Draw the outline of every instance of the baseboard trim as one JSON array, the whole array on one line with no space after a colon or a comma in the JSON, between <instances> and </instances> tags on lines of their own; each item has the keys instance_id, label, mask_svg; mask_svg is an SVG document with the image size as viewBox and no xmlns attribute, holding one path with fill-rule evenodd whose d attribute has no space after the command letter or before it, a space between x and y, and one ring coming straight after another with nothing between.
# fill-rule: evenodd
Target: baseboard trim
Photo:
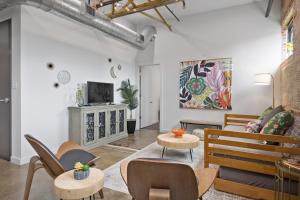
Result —
<instances>
[{"instance_id":1,"label":"baseboard trim","mask_svg":"<svg viewBox=\"0 0 300 200\"><path fill-rule=\"evenodd\" d=\"M13 156L10 157L10 162L14 164L20 165L20 158Z\"/></svg>"}]
</instances>

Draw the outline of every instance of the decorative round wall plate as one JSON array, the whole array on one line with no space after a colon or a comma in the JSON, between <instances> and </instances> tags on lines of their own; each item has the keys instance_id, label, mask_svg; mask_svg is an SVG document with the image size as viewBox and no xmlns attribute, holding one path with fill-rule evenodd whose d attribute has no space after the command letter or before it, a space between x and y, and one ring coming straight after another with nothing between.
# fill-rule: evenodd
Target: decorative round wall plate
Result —
<instances>
[{"instance_id":1,"label":"decorative round wall plate","mask_svg":"<svg viewBox=\"0 0 300 200\"><path fill-rule=\"evenodd\" d=\"M119 72L122 68L122 67L119 63L118 68Z\"/></svg>"},{"instance_id":2,"label":"decorative round wall plate","mask_svg":"<svg viewBox=\"0 0 300 200\"><path fill-rule=\"evenodd\" d=\"M57 78L59 82L59 83L64 84L65 84L69 83L71 79L71 75L68 71L64 70L62 71L60 71L57 76Z\"/></svg>"},{"instance_id":3,"label":"decorative round wall plate","mask_svg":"<svg viewBox=\"0 0 300 200\"><path fill-rule=\"evenodd\" d=\"M110 70L110 73L111 77L115 79L116 77L117 79L117 77L114 70L114 66L112 66Z\"/></svg>"}]
</instances>

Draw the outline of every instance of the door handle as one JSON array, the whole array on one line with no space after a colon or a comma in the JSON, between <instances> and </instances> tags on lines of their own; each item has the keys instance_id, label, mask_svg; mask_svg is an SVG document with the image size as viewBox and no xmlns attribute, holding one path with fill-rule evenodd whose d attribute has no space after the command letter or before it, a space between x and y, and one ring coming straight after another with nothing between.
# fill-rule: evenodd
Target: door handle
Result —
<instances>
[{"instance_id":1,"label":"door handle","mask_svg":"<svg viewBox=\"0 0 300 200\"><path fill-rule=\"evenodd\" d=\"M10 101L10 99L8 98L3 98L5 99L0 99L0 102L9 103Z\"/></svg>"}]
</instances>

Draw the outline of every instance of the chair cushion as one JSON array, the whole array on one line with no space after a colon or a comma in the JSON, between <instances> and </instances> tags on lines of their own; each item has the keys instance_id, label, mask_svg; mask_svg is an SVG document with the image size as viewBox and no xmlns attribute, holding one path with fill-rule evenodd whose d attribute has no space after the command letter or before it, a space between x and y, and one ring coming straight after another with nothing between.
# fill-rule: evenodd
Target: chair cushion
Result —
<instances>
[{"instance_id":1,"label":"chair cushion","mask_svg":"<svg viewBox=\"0 0 300 200\"><path fill-rule=\"evenodd\" d=\"M76 162L80 162L86 164L90 162L91 161L96 158L94 155L84 150L80 149L75 149L68 151L61 156L60 160L59 160L63 167L64 167L65 171L68 171L74 169L74 166Z\"/></svg>"}]
</instances>

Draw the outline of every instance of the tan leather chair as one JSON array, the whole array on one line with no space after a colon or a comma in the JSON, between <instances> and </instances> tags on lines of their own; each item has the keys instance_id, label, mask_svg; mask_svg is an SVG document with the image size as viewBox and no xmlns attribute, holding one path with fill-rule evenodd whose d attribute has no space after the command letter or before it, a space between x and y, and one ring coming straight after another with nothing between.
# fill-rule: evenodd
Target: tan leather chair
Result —
<instances>
[{"instance_id":1,"label":"tan leather chair","mask_svg":"<svg viewBox=\"0 0 300 200\"><path fill-rule=\"evenodd\" d=\"M73 142L66 142L61 145L56 155L55 155L41 142L35 138L30 135L25 135L25 137L31 145L38 155L39 156L33 156L30 161L28 171L25 190L24 195L24 200L28 200L34 174L38 169L44 168L52 178L55 178L66 171L71 170L76 162L88 163L91 167L98 158L92 154L84 150L77 144ZM99 193L102 199L103 195L102 189Z\"/></svg>"},{"instance_id":2,"label":"tan leather chair","mask_svg":"<svg viewBox=\"0 0 300 200\"><path fill-rule=\"evenodd\" d=\"M193 200L202 199L202 197L212 185L218 170L209 168L200 169L195 172L190 166L183 164L167 160L137 159L129 162L125 161L121 163L121 174L133 199L138 200Z\"/></svg>"}]
</instances>

